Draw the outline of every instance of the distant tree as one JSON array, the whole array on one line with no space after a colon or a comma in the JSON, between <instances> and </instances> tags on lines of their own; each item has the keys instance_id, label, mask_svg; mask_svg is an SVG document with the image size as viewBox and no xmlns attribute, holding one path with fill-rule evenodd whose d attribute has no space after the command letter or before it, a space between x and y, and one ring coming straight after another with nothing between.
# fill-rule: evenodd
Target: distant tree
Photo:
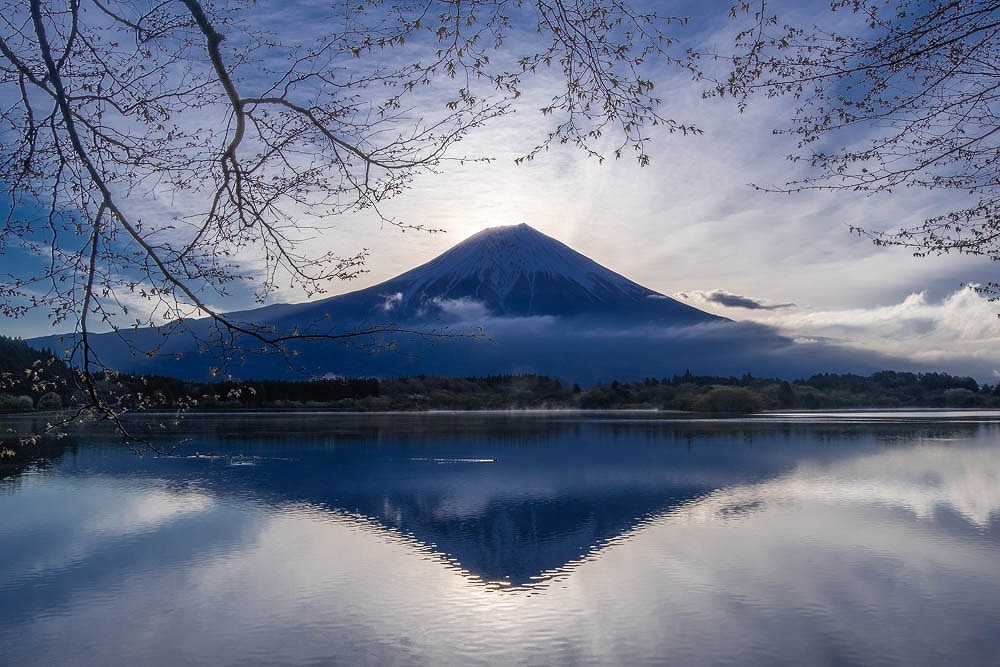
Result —
<instances>
[{"instance_id":1,"label":"distant tree","mask_svg":"<svg viewBox=\"0 0 1000 667\"><path fill-rule=\"evenodd\" d=\"M791 384L787 381L782 381L779 386L777 398L780 407L790 407L794 405L795 397Z\"/></svg>"},{"instance_id":2,"label":"distant tree","mask_svg":"<svg viewBox=\"0 0 1000 667\"><path fill-rule=\"evenodd\" d=\"M62 409L63 405L61 397L56 392L47 392L38 399L36 408L39 410L58 410Z\"/></svg>"},{"instance_id":3,"label":"distant tree","mask_svg":"<svg viewBox=\"0 0 1000 667\"><path fill-rule=\"evenodd\" d=\"M30 411L34 409L34 401L29 395L22 395L14 396L0 393L0 412L17 412Z\"/></svg>"},{"instance_id":4,"label":"distant tree","mask_svg":"<svg viewBox=\"0 0 1000 667\"><path fill-rule=\"evenodd\" d=\"M68 393L68 388L72 386L75 376L71 369L48 350L36 350L30 347L22 340L0 335L0 393L11 395L31 395L38 396L51 391Z\"/></svg>"},{"instance_id":5,"label":"distant tree","mask_svg":"<svg viewBox=\"0 0 1000 667\"><path fill-rule=\"evenodd\" d=\"M645 165L649 126L660 125L670 132L697 132L694 127L663 116L645 68L649 61L685 67L685 58L670 55L675 40L667 31L684 21L637 10L626 0L336 0L326 3L261 3L242 0L152 2L115 0L30 0L5 3L0 22L0 179L6 189L7 212L0 224L0 255L22 248L42 259L35 273L12 273L0 283L0 315L18 317L33 309L47 309L54 325L65 323L79 332L77 354L91 403L101 404L92 378L100 366L89 340L96 327L146 326L155 322L205 314L216 321L220 341L242 340L276 350L291 338L337 338L379 333L384 327L344 331L278 332L232 319L214 305L238 283L257 279L257 298L264 299L279 281L313 294L362 270L366 254L315 253L307 241L335 222L339 213L368 209L385 222L420 229L418 222L388 219L380 205L409 186L415 175L438 170L446 161L485 157L455 154L456 143L487 121L516 110L528 80L554 69L562 80L539 110L551 123L521 157L530 160L553 144L572 144L598 159L632 153ZM240 261L249 256L263 260L264 271L256 276ZM618 135L608 149L601 137Z\"/></svg>"},{"instance_id":6,"label":"distant tree","mask_svg":"<svg viewBox=\"0 0 1000 667\"><path fill-rule=\"evenodd\" d=\"M779 188L786 191L822 189L886 192L911 188L952 191L954 206L895 230L854 229L879 244L912 248L917 255L957 252L1000 259L1000 4L995 0L832 0L828 16L817 16L818 26L783 24L765 0L741 0L731 8L731 17L748 23L738 36L730 74L713 92L736 97L743 108L754 94L792 97L796 102L790 124L775 131L798 137L798 150L788 158L809 164L812 174ZM996 294L1000 286L993 282L980 288Z\"/></svg>"},{"instance_id":7,"label":"distant tree","mask_svg":"<svg viewBox=\"0 0 1000 667\"><path fill-rule=\"evenodd\" d=\"M951 407L973 407L981 405L981 399L976 393L965 388L949 388L943 392L943 397L945 404Z\"/></svg>"},{"instance_id":8,"label":"distant tree","mask_svg":"<svg viewBox=\"0 0 1000 667\"><path fill-rule=\"evenodd\" d=\"M751 413L758 412L764 408L764 401L759 395L743 387L719 387L711 389L697 397L693 402L692 409L701 412L724 413Z\"/></svg>"}]
</instances>

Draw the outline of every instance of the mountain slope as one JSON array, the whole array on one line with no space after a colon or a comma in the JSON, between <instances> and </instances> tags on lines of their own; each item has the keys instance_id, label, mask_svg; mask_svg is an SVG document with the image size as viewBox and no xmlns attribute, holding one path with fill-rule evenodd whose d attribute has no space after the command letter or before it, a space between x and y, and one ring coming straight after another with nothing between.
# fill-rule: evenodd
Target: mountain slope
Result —
<instances>
[{"instance_id":1,"label":"mountain slope","mask_svg":"<svg viewBox=\"0 0 1000 667\"><path fill-rule=\"evenodd\" d=\"M401 305L406 310L432 299L470 299L484 304L493 315L563 315L608 308L621 309L625 304L644 306L647 300L666 298L602 266L558 241L524 224L518 226L493 228L482 231L425 264L403 274L391 282L400 285Z\"/></svg>"},{"instance_id":2,"label":"mountain slope","mask_svg":"<svg viewBox=\"0 0 1000 667\"><path fill-rule=\"evenodd\" d=\"M424 321L442 318L457 303L478 305L482 313L490 317L559 316L584 316L612 321L657 321L663 324L686 324L723 320L642 286L604 267L560 242L523 224L483 230L426 263L378 285L356 292L297 306L284 307L266 313L274 324L290 325L296 320L317 321L317 317L338 314L407 321ZM264 310L241 314L250 318L264 314Z\"/></svg>"}]
</instances>

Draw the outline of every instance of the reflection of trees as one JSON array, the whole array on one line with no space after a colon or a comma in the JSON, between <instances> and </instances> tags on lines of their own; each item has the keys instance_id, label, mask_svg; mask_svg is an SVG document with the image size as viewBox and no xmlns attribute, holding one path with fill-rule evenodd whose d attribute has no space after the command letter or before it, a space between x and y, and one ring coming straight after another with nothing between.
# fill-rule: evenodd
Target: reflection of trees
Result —
<instances>
[{"instance_id":1,"label":"reflection of trees","mask_svg":"<svg viewBox=\"0 0 1000 667\"><path fill-rule=\"evenodd\" d=\"M787 443L839 446L845 444L909 445L915 441L973 437L984 428L997 433L998 425L983 420L939 421L930 416L921 418L880 416L798 417L786 420L776 418L732 419L696 419L653 412L587 412L401 413L259 413L192 413L178 421L172 415L149 413L128 416L129 430L147 436L155 445L169 448L190 442L211 440L224 447L269 446L292 442L297 445L362 444L389 442L434 443L469 443L530 446L562 438L571 438L604 442L608 447L625 440L686 446L747 446ZM114 441L116 432L93 422L75 430L75 442L104 446ZM45 427L43 422L36 419L21 422L22 433Z\"/></svg>"},{"instance_id":2,"label":"reflection of trees","mask_svg":"<svg viewBox=\"0 0 1000 667\"><path fill-rule=\"evenodd\" d=\"M951 439L971 439L982 429L984 425L962 423L964 424L953 424L946 426L938 424L911 424L908 429L885 429L872 434L878 444L885 446L908 446L921 441Z\"/></svg>"},{"instance_id":3,"label":"reflection of trees","mask_svg":"<svg viewBox=\"0 0 1000 667\"><path fill-rule=\"evenodd\" d=\"M681 417L665 417L660 413L457 413L348 414L334 413L270 413L263 420L258 413L191 414L168 431L166 437L179 441L187 437L210 437L228 445L254 442L262 444L283 443L294 437L297 443L363 443L393 441L444 443L475 441L481 443L503 445L532 445L563 437L599 439L611 446L616 442L631 440L680 444L686 447L786 443L833 445L854 444L904 445L923 440L949 438L972 438L983 428L997 429L994 424L971 421L934 421L930 418L863 418L857 421L815 420L808 417L790 421L763 419L692 419ZM135 421L146 421L149 417L135 416Z\"/></svg>"},{"instance_id":4,"label":"reflection of trees","mask_svg":"<svg viewBox=\"0 0 1000 667\"><path fill-rule=\"evenodd\" d=\"M613 439L641 437L647 440L662 440L667 433L689 445L719 441L748 444L774 441L829 444L870 441L880 444L906 444L925 439L956 438L972 438L983 428L996 428L994 424L971 421L955 422L900 418L889 421L870 419L854 422L817 422L806 416L799 421L786 421L730 419L711 420L695 419L667 419L647 416L645 417L620 417L613 421L592 423L592 427Z\"/></svg>"},{"instance_id":5,"label":"reflection of trees","mask_svg":"<svg viewBox=\"0 0 1000 667\"><path fill-rule=\"evenodd\" d=\"M45 470L50 468L61 459L67 448L67 443L63 440L52 438L41 438L31 442L23 442L16 433L6 433L0 440L0 450L5 450L6 456L0 456L0 480L6 484L11 483L30 470ZM32 423L29 432L36 433L45 427L45 423ZM75 450L75 445L69 445L70 450Z\"/></svg>"},{"instance_id":6,"label":"reflection of trees","mask_svg":"<svg viewBox=\"0 0 1000 667\"><path fill-rule=\"evenodd\" d=\"M190 414L177 424L168 437L179 438L196 436L216 439L227 445L254 442L262 444L288 443L292 438L296 444L320 444L332 442L375 443L391 440L428 441L432 442L460 440L472 437L487 443L527 443L548 439L569 425L543 417L519 414L419 413L352 414L338 413L272 413L262 417L260 413ZM132 418L141 421L146 417Z\"/></svg>"}]
</instances>

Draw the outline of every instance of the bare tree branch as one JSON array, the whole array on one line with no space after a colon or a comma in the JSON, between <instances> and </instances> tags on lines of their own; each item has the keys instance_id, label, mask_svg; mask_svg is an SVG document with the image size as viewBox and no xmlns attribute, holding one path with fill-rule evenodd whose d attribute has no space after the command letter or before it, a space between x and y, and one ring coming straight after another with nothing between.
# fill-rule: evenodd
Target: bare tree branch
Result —
<instances>
[{"instance_id":1,"label":"bare tree branch","mask_svg":"<svg viewBox=\"0 0 1000 667\"><path fill-rule=\"evenodd\" d=\"M288 331L234 317L218 307L232 288L253 282L260 302L286 281L311 296L363 271L367 251L341 254L309 244L346 213L367 210L384 223L423 229L419 221L388 219L380 205L409 186L417 174L437 172L449 160L490 158L455 154L456 146L472 131L521 105L525 82L551 68L562 76L556 92L541 110L552 126L526 148L523 159L531 159L554 143L570 143L601 160L600 139L607 134L620 136L612 155L634 153L641 164L648 162L649 127L687 133L698 128L661 115L649 64L694 69L670 33L686 21L637 11L625 0L338 0L302 18L294 33L278 16L272 33L255 26L276 18L268 3L191 0L32 0L7 5L0 21L0 176L11 207L0 224L0 252L25 252L40 259L34 272L12 271L0 281L0 312L10 317L44 309L55 325L71 325L80 338L75 356L90 403L113 416L92 380L103 364L90 339L101 329L122 332L122 342L138 355L160 355L163 343L145 346L126 331L159 325L165 340L185 328L185 319L199 314L215 321L215 340L234 356L247 344L286 353L288 343L388 335L450 338L453 332L382 323L336 328L337 323L318 323L311 331Z\"/></svg>"},{"instance_id":2,"label":"bare tree branch","mask_svg":"<svg viewBox=\"0 0 1000 667\"><path fill-rule=\"evenodd\" d=\"M853 229L880 245L908 247L918 255L958 252L1000 260L1000 4L994 0L836 0L830 9L856 18L856 24L833 31L817 26L781 24L765 2L743 0L731 8L732 18L750 23L739 33L728 73L709 94L734 96L743 109L753 95L789 96L798 102L790 124L774 132L798 137L798 150L788 159L806 162L812 170L808 177L765 189L792 192L812 189L893 192L903 188L946 191L953 207L893 230Z\"/></svg>"}]
</instances>

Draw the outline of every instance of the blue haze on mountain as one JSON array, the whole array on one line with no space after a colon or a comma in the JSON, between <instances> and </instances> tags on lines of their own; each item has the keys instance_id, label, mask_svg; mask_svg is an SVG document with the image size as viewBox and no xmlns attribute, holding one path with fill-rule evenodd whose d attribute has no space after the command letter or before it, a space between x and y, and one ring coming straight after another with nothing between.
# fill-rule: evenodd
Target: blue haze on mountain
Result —
<instances>
[{"instance_id":1,"label":"blue haze on mountain","mask_svg":"<svg viewBox=\"0 0 1000 667\"><path fill-rule=\"evenodd\" d=\"M126 372L166 374L191 379L207 379L217 373L238 379L303 378L329 376L477 375L532 372L580 382L680 374L689 369L696 374L794 376L820 371L864 372L907 365L905 361L842 348L820 341L798 342L763 325L736 322L704 312L640 285L578 253L562 243L524 224L483 230L430 261L383 283L350 293L306 303L273 305L229 315L231 319L266 331L301 336L287 346L287 354L263 353L261 343L243 335L232 339L240 353L229 356L219 341L228 339L209 318L186 320L168 336L156 328L102 334L92 340L106 366ZM347 334L373 327L386 327L382 334L335 340L305 340L311 336ZM73 337L44 337L29 342L58 350L66 347ZM161 345L154 355L144 353Z\"/></svg>"}]
</instances>

